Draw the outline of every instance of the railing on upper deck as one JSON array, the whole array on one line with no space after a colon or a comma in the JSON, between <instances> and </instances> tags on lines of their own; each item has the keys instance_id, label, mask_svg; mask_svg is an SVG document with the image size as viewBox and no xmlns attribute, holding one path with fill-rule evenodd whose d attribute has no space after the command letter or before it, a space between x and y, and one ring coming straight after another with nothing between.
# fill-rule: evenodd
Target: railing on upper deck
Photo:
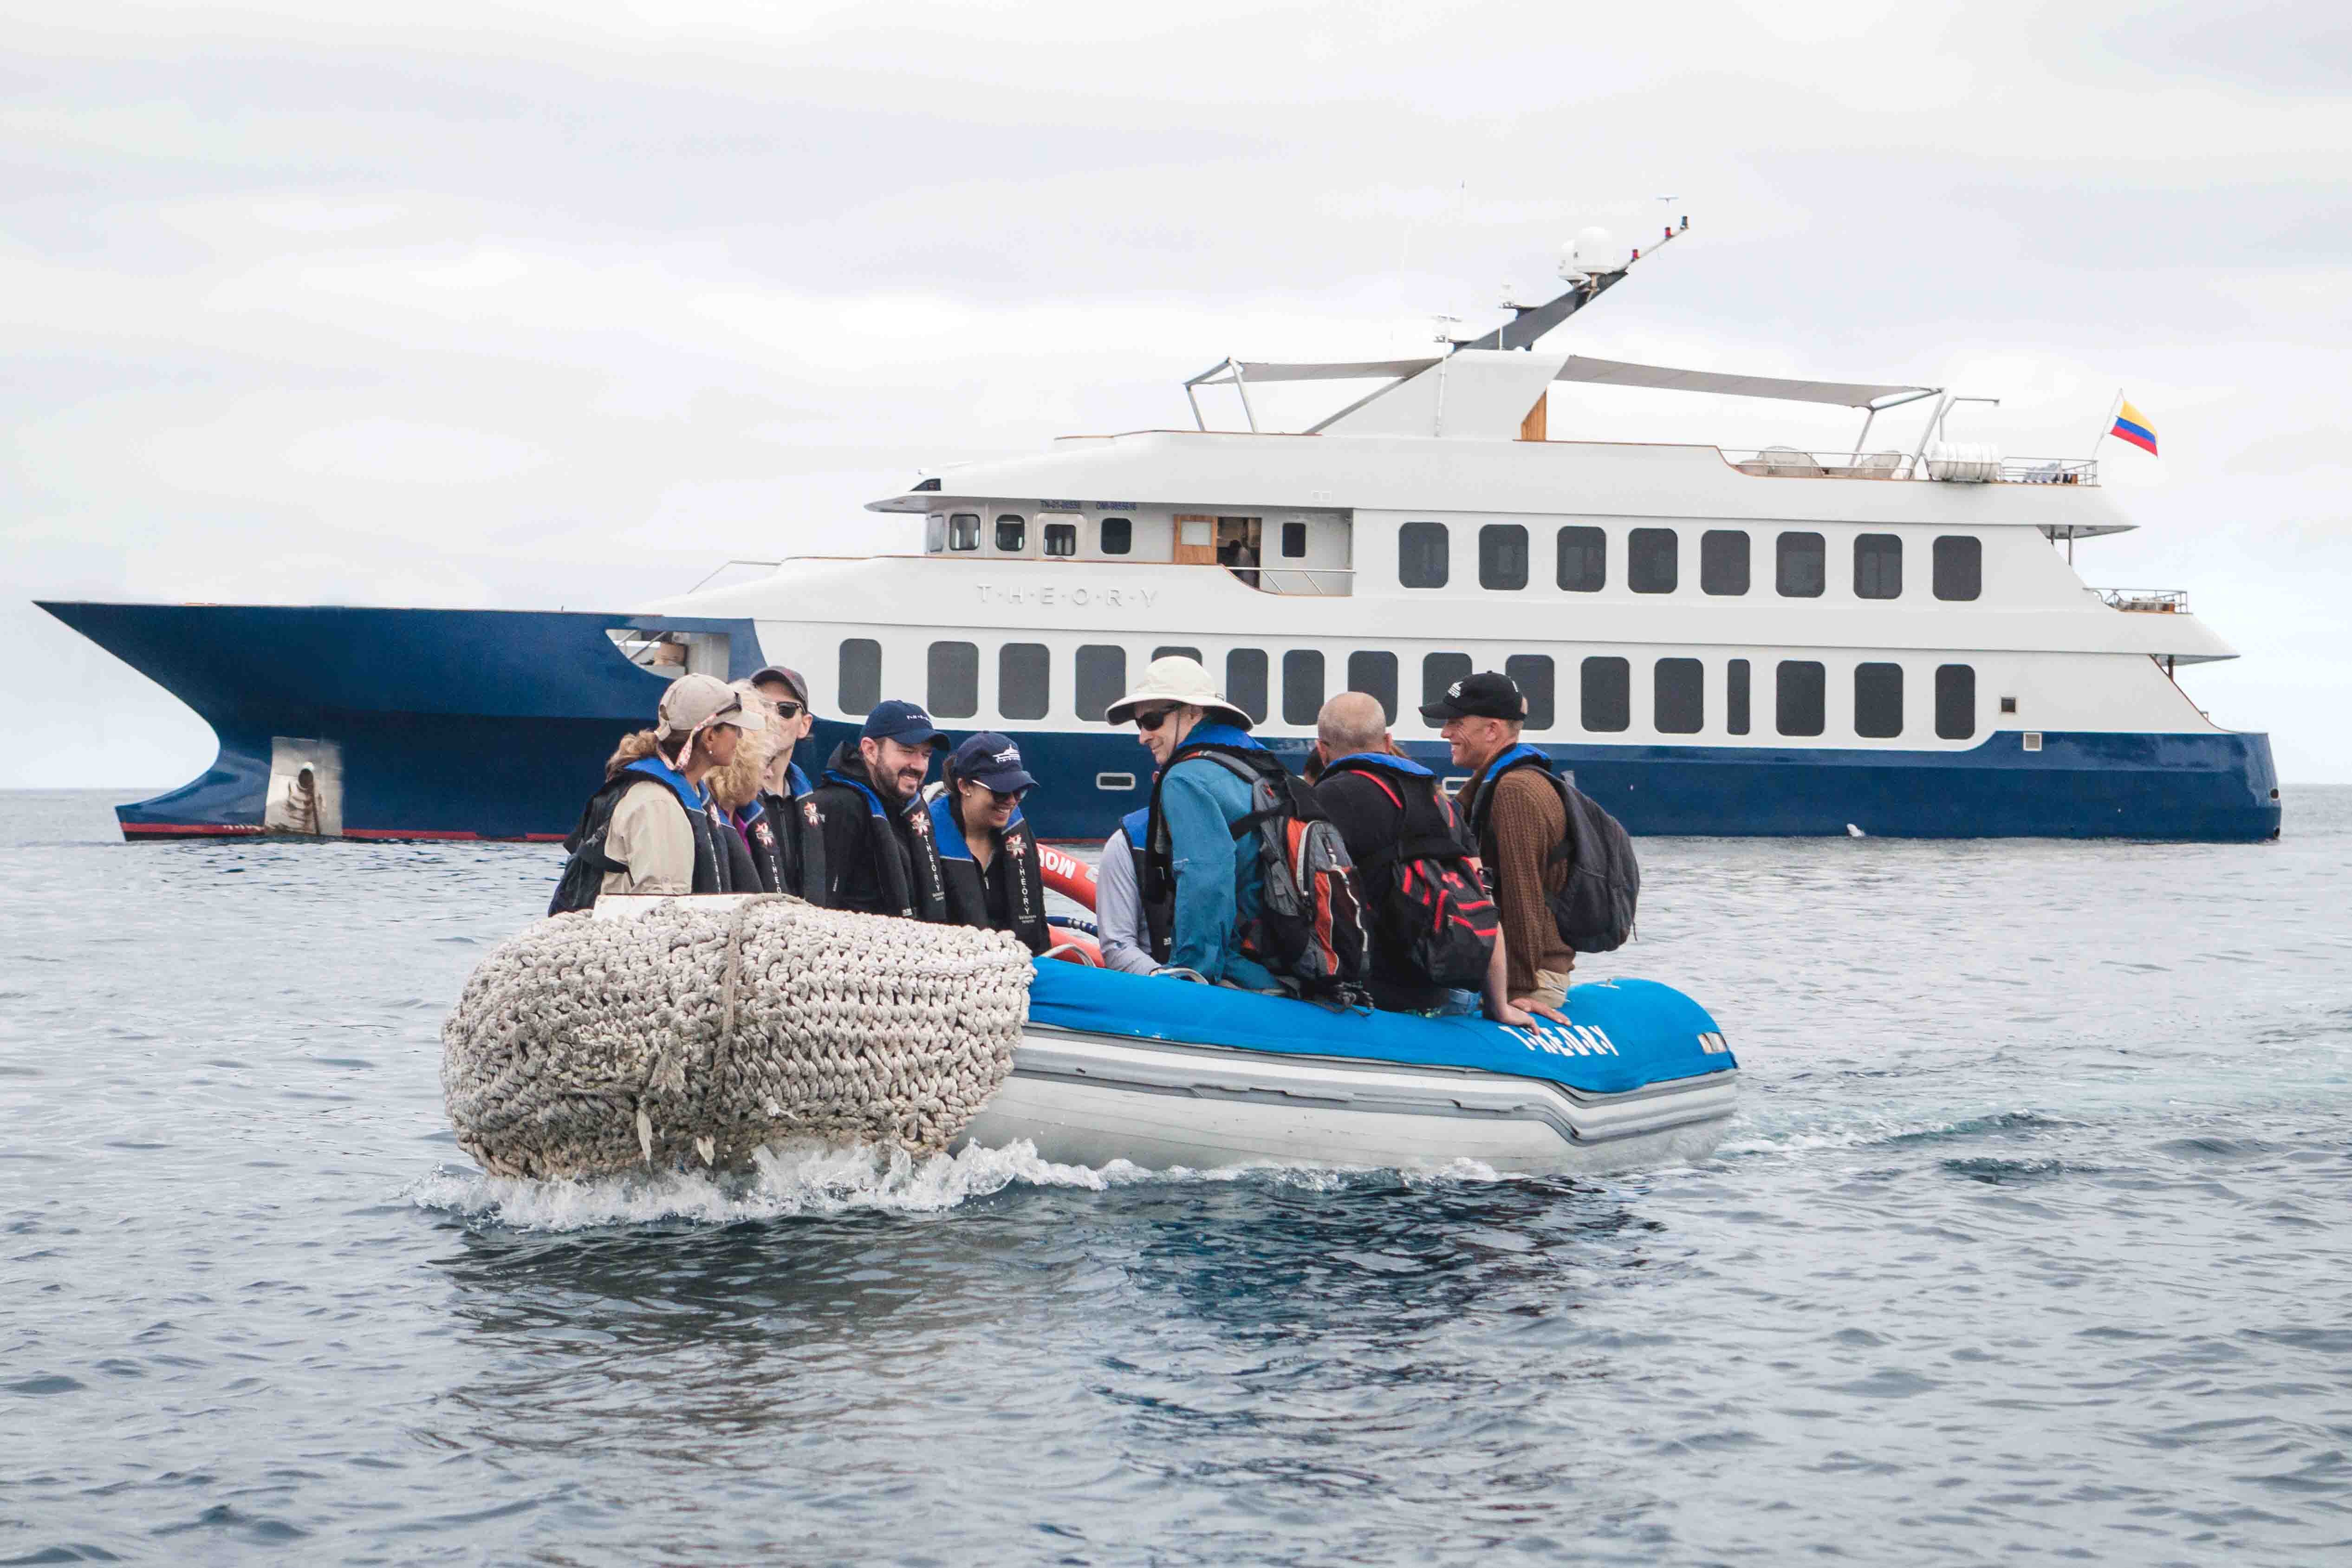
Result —
<instances>
[{"instance_id":1,"label":"railing on upper deck","mask_svg":"<svg viewBox=\"0 0 2352 1568\"><path fill-rule=\"evenodd\" d=\"M1787 447L1774 447L1753 450L1724 450L1724 456L1739 472L1759 477L1827 478L1878 479L1954 479L2009 483L2084 485L2097 484L2097 465L2095 459L2005 458L1995 464L1977 462L1956 464L1891 450L1866 453L1811 451ZM1937 471L1963 466L1971 471L1964 473Z\"/></svg>"},{"instance_id":2,"label":"railing on upper deck","mask_svg":"<svg viewBox=\"0 0 2352 1568\"><path fill-rule=\"evenodd\" d=\"M1263 593L1307 596L1352 596L1352 568L1317 568L1285 566L1254 567L1228 565L1224 567L1245 585Z\"/></svg>"},{"instance_id":3,"label":"railing on upper deck","mask_svg":"<svg viewBox=\"0 0 2352 1568\"><path fill-rule=\"evenodd\" d=\"M2135 613L2189 614L2186 592L2182 590L2168 590L2086 587L2086 591L2096 595L2107 605L2117 610Z\"/></svg>"}]
</instances>

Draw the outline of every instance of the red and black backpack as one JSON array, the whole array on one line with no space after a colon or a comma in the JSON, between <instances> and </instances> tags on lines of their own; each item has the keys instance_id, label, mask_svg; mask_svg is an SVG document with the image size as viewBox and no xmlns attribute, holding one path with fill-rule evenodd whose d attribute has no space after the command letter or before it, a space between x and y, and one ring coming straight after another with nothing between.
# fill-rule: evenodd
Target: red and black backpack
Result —
<instances>
[{"instance_id":1,"label":"red and black backpack","mask_svg":"<svg viewBox=\"0 0 2352 1568\"><path fill-rule=\"evenodd\" d=\"M1499 913L1483 884L1457 812L1434 778L1410 773L1364 759L1341 758L1325 773L1347 772L1375 784L1399 810L1401 822L1394 841L1356 862L1370 913L1384 979L1406 985L1481 990L1500 931Z\"/></svg>"}]
</instances>

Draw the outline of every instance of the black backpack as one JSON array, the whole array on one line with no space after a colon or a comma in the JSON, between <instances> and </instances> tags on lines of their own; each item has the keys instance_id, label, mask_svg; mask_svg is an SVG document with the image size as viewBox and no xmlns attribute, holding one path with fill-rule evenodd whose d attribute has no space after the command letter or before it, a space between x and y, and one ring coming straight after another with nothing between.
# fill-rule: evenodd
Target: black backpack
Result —
<instances>
[{"instance_id":1,"label":"black backpack","mask_svg":"<svg viewBox=\"0 0 2352 1568\"><path fill-rule=\"evenodd\" d=\"M607 858L604 847L611 819L621 795L643 776L624 772L609 780L589 798L572 832L562 841L569 857L547 910L550 916L593 908L599 895L603 879L609 871L627 871L626 864Z\"/></svg>"},{"instance_id":2,"label":"black backpack","mask_svg":"<svg viewBox=\"0 0 2352 1568\"><path fill-rule=\"evenodd\" d=\"M1407 775L1391 780L1378 764L1344 769L1374 784L1397 805L1402 816L1398 842L1357 863L1366 893L1374 902L1373 920L1383 960L1400 965L1403 973L1381 977L1407 985L1477 991L1483 987L1500 929L1499 913L1474 869L1472 849L1458 837L1454 808L1431 779L1422 798L1409 804L1406 793L1423 782Z\"/></svg>"},{"instance_id":3,"label":"black backpack","mask_svg":"<svg viewBox=\"0 0 2352 1568\"><path fill-rule=\"evenodd\" d=\"M1480 781L1472 810L1483 849L1491 854L1486 821L1494 788L1504 773L1521 766L1538 767L1561 797L1567 826L1563 839L1551 849L1550 860L1568 863L1563 888L1546 896L1559 938L1575 952L1615 952L1633 933L1641 880L1640 868L1628 835L1614 816L1551 770L1549 760L1532 748L1522 748L1524 755Z\"/></svg>"}]
</instances>

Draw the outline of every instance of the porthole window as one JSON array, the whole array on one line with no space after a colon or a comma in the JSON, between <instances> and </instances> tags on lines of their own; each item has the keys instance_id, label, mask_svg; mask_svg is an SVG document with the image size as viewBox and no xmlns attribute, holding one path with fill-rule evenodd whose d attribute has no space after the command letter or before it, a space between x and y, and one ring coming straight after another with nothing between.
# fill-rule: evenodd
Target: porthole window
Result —
<instances>
[{"instance_id":1,"label":"porthole window","mask_svg":"<svg viewBox=\"0 0 2352 1568\"><path fill-rule=\"evenodd\" d=\"M977 551L981 546L981 519L977 513L958 513L950 515L948 521L948 546L950 551Z\"/></svg>"},{"instance_id":2,"label":"porthole window","mask_svg":"<svg viewBox=\"0 0 2352 1568\"><path fill-rule=\"evenodd\" d=\"M1726 686L1726 729L1729 734L1743 735L1750 733L1750 662L1744 658L1727 660Z\"/></svg>"},{"instance_id":3,"label":"porthole window","mask_svg":"<svg viewBox=\"0 0 2352 1568\"><path fill-rule=\"evenodd\" d=\"M1793 597L1818 597L1823 594L1825 585L1825 545L1822 534L1809 531L1780 533L1776 552L1776 588L1779 595Z\"/></svg>"},{"instance_id":4,"label":"porthole window","mask_svg":"<svg viewBox=\"0 0 2352 1568\"><path fill-rule=\"evenodd\" d=\"M1280 536L1280 550L1283 557L1292 559L1304 558L1307 552L1307 527L1304 522L1292 521L1282 523Z\"/></svg>"},{"instance_id":5,"label":"porthole window","mask_svg":"<svg viewBox=\"0 0 2352 1568\"><path fill-rule=\"evenodd\" d=\"M1355 651L1349 655L1347 667L1349 689L1371 695L1380 700L1387 723L1394 724L1398 711L1397 699L1399 667L1397 656L1391 651Z\"/></svg>"},{"instance_id":6,"label":"porthole window","mask_svg":"<svg viewBox=\"0 0 2352 1568\"><path fill-rule=\"evenodd\" d=\"M1465 654L1446 652L1427 654L1423 658L1422 706L1433 705L1445 698L1453 685L1467 678L1473 671L1473 660Z\"/></svg>"},{"instance_id":7,"label":"porthole window","mask_svg":"<svg viewBox=\"0 0 2352 1568\"><path fill-rule=\"evenodd\" d=\"M1103 721L1108 707L1126 693L1126 650L1119 646L1088 645L1078 647L1076 663L1076 713L1080 720L1091 722Z\"/></svg>"},{"instance_id":8,"label":"porthole window","mask_svg":"<svg viewBox=\"0 0 2352 1568\"><path fill-rule=\"evenodd\" d=\"M1894 738L1903 733L1903 667L1892 662L1865 662L1854 667L1854 705L1856 734L1865 738Z\"/></svg>"},{"instance_id":9,"label":"porthole window","mask_svg":"<svg viewBox=\"0 0 2352 1568\"><path fill-rule=\"evenodd\" d=\"M1413 521L1403 524L1399 531L1399 582L1406 588L1444 588L1450 579L1449 536L1445 524L1431 521Z\"/></svg>"},{"instance_id":10,"label":"porthole window","mask_svg":"<svg viewBox=\"0 0 2352 1568\"><path fill-rule=\"evenodd\" d=\"M1048 522L1043 531L1044 554L1049 557L1075 557L1077 550L1077 528L1074 522Z\"/></svg>"},{"instance_id":11,"label":"porthole window","mask_svg":"<svg viewBox=\"0 0 2352 1568\"><path fill-rule=\"evenodd\" d=\"M1701 661L1696 658L1674 658L1656 660L1654 682L1654 726L1659 733L1693 734L1702 730L1704 719L1704 672Z\"/></svg>"},{"instance_id":12,"label":"porthole window","mask_svg":"<svg viewBox=\"0 0 2352 1568\"><path fill-rule=\"evenodd\" d=\"M1050 708L1050 654L1045 645L1032 643L1010 643L1000 647L997 710L1008 720L1035 720L1045 718Z\"/></svg>"},{"instance_id":13,"label":"porthole window","mask_svg":"<svg viewBox=\"0 0 2352 1568\"><path fill-rule=\"evenodd\" d=\"M1854 543L1854 595L1863 599L1893 599L1900 596L1902 589L1902 543L1898 535L1875 533L1857 535Z\"/></svg>"},{"instance_id":14,"label":"porthole window","mask_svg":"<svg viewBox=\"0 0 2352 1568\"><path fill-rule=\"evenodd\" d=\"M1202 654L1199 648L1191 647L1168 645L1155 647L1150 656L1153 660L1167 657L1181 657L1201 661Z\"/></svg>"},{"instance_id":15,"label":"porthole window","mask_svg":"<svg viewBox=\"0 0 2352 1568\"><path fill-rule=\"evenodd\" d=\"M1630 728L1630 663L1623 657L1598 656L1583 659L1580 670L1581 719L1583 730L1595 732L1618 732Z\"/></svg>"},{"instance_id":16,"label":"porthole window","mask_svg":"<svg viewBox=\"0 0 2352 1568\"><path fill-rule=\"evenodd\" d=\"M1584 593L1600 592L1606 584L1606 533L1599 527L1579 525L1559 528L1556 538L1558 586L1564 591Z\"/></svg>"},{"instance_id":17,"label":"porthole window","mask_svg":"<svg viewBox=\"0 0 2352 1568\"><path fill-rule=\"evenodd\" d=\"M1322 652L1310 650L1291 650L1283 654L1283 721L1291 726L1313 727L1324 700L1325 663Z\"/></svg>"},{"instance_id":18,"label":"porthole window","mask_svg":"<svg viewBox=\"0 0 2352 1568\"><path fill-rule=\"evenodd\" d=\"M1749 536L1744 530L1709 530L1701 536L1701 588L1705 595L1719 596L1745 595L1750 586Z\"/></svg>"},{"instance_id":19,"label":"porthole window","mask_svg":"<svg viewBox=\"0 0 2352 1568\"><path fill-rule=\"evenodd\" d=\"M1249 716L1254 723L1265 721L1268 712L1269 658L1264 649L1235 648L1227 653L1224 692L1227 700Z\"/></svg>"},{"instance_id":20,"label":"porthole window","mask_svg":"<svg viewBox=\"0 0 2352 1568\"><path fill-rule=\"evenodd\" d=\"M1972 666L1954 664L1937 667L1935 691L1936 733L1942 740L1971 740L1975 731L1975 679Z\"/></svg>"},{"instance_id":21,"label":"porthole window","mask_svg":"<svg viewBox=\"0 0 2352 1568\"><path fill-rule=\"evenodd\" d=\"M925 540L926 552L940 552L946 548L947 521L942 514L931 514L927 518Z\"/></svg>"},{"instance_id":22,"label":"porthole window","mask_svg":"<svg viewBox=\"0 0 2352 1568\"><path fill-rule=\"evenodd\" d=\"M1125 517L1106 517L1099 520L1100 552L1108 555L1121 555L1130 552L1132 541L1132 520Z\"/></svg>"},{"instance_id":23,"label":"porthole window","mask_svg":"<svg viewBox=\"0 0 2352 1568\"><path fill-rule=\"evenodd\" d=\"M866 638L844 639L839 647L838 701L844 715L858 722L880 701L881 668L881 647L877 640Z\"/></svg>"},{"instance_id":24,"label":"porthole window","mask_svg":"<svg viewBox=\"0 0 2352 1568\"><path fill-rule=\"evenodd\" d=\"M1628 542L1627 586L1636 594L1664 595L1675 593L1678 584L1678 541L1675 530L1660 528L1637 528L1630 531Z\"/></svg>"},{"instance_id":25,"label":"porthole window","mask_svg":"<svg viewBox=\"0 0 2352 1568\"><path fill-rule=\"evenodd\" d=\"M1981 541L1974 536L1938 536L1934 542L1932 554L1932 586L1935 598L1948 601L1972 601L1979 598L1981 591Z\"/></svg>"},{"instance_id":26,"label":"porthole window","mask_svg":"<svg viewBox=\"0 0 2352 1568\"><path fill-rule=\"evenodd\" d=\"M1001 552L1022 552L1025 548L1025 521L1022 516L1009 514L997 517L994 527L994 549Z\"/></svg>"},{"instance_id":27,"label":"porthole window","mask_svg":"<svg viewBox=\"0 0 2352 1568\"><path fill-rule=\"evenodd\" d=\"M1781 661L1777 668L1776 729L1783 736L1819 736L1824 731L1825 670L1819 661Z\"/></svg>"},{"instance_id":28,"label":"porthole window","mask_svg":"<svg viewBox=\"0 0 2352 1568\"><path fill-rule=\"evenodd\" d=\"M1549 656L1527 655L1507 658L1504 672L1518 685L1527 706L1524 728L1538 731L1550 730L1555 722L1554 660Z\"/></svg>"},{"instance_id":29,"label":"porthole window","mask_svg":"<svg viewBox=\"0 0 2352 1568\"><path fill-rule=\"evenodd\" d=\"M928 653L927 706L933 718L970 718L978 712L978 650L975 643L944 640L930 643Z\"/></svg>"},{"instance_id":30,"label":"porthole window","mask_svg":"<svg viewBox=\"0 0 2352 1568\"><path fill-rule=\"evenodd\" d=\"M1526 588L1528 577L1528 547L1527 528L1517 524L1491 524L1479 529L1479 573L1481 588L1491 590L1517 590Z\"/></svg>"}]
</instances>

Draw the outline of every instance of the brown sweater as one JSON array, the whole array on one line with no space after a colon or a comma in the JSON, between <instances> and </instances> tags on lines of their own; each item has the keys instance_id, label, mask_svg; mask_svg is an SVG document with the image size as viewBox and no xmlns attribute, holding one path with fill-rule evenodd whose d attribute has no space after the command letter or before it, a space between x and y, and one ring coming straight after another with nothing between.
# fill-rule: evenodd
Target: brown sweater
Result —
<instances>
[{"instance_id":1,"label":"brown sweater","mask_svg":"<svg viewBox=\"0 0 2352 1568\"><path fill-rule=\"evenodd\" d=\"M1512 997L1525 996L1534 988L1538 969L1564 975L1573 968L1573 952L1560 941L1545 897L1565 886L1566 864L1549 857L1567 831L1564 809L1555 785L1530 768L1506 773L1496 785L1488 820L1496 847L1494 870L1498 908L1507 947L1507 982Z\"/></svg>"}]
</instances>

